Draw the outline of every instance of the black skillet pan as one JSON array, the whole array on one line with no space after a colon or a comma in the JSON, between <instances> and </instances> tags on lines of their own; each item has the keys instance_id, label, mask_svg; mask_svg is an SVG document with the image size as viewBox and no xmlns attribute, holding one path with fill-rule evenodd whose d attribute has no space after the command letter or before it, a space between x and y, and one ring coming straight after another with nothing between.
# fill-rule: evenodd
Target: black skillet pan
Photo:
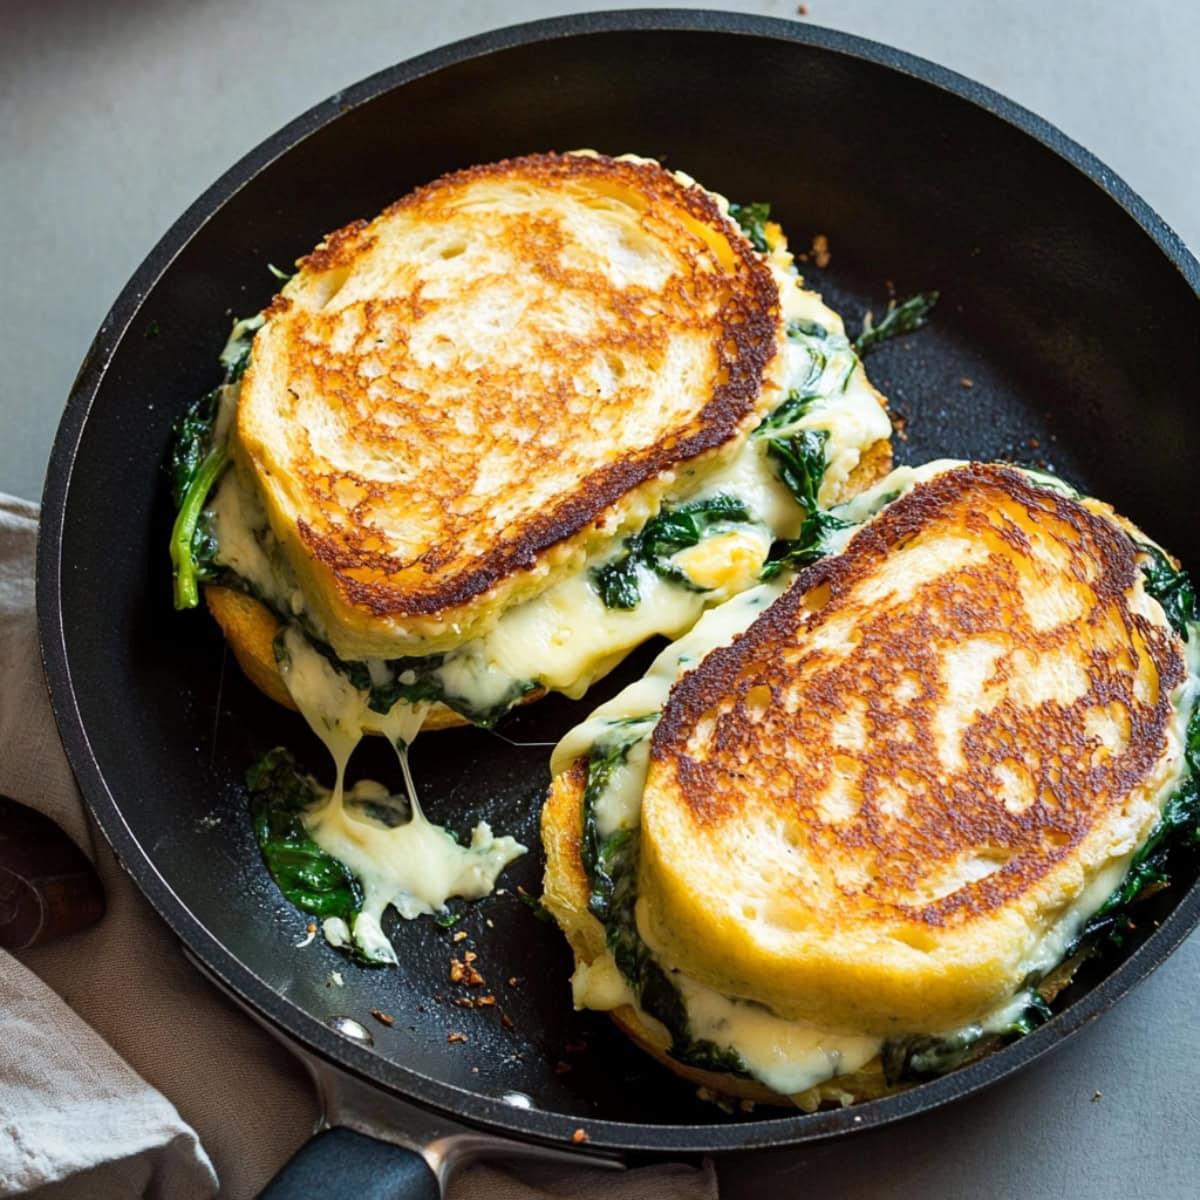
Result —
<instances>
[{"instance_id":1,"label":"black skillet pan","mask_svg":"<svg viewBox=\"0 0 1200 1200\"><path fill-rule=\"evenodd\" d=\"M394 926L401 967L383 972L350 966L320 942L296 950L303 919L281 899L261 866L247 821L240 775L255 752L284 742L328 775L322 752L301 722L265 700L225 663L219 634L203 615L172 612L166 549L171 513L162 469L173 421L188 398L211 386L230 315L255 312L274 290L266 263L287 264L323 234L449 169L532 150L590 147L655 155L737 200L769 199L798 250L817 232L828 237L833 263L808 277L851 322L898 293L937 287L943 297L928 331L880 349L869 367L907 427L896 447L900 462L946 455L1042 461L1113 504L1196 567L1200 562L1194 476L1200 445L1191 390L1200 374L1200 267L1154 213L1102 165L1041 120L953 73L880 46L796 23L708 12L640 12L568 17L475 38L386 71L320 105L248 155L191 207L155 248L114 305L85 360L58 433L46 486L38 574L41 632L53 703L72 764L97 821L137 882L199 965L311 1063L338 1122L387 1138L387 1146L343 1131L311 1142L273 1194L307 1195L302 1173L334 1161L342 1188L366 1195L345 1164L366 1162L377 1181L401 1174L414 1195L431 1195L455 1156L514 1144L596 1155L669 1154L790 1146L880 1126L982 1088L1037 1058L1114 1003L1174 949L1200 916L1200 888L1183 878L1132 936L1123 959L1094 965L1048 1025L980 1062L891 1098L815 1116L764 1110L729 1118L634 1049L601 1015L570 1011L566 945L512 893L518 884L539 891L540 855L532 851L506 874L508 892L467 908L462 945L429 919ZM431 815L462 831L482 817L534 846L548 752L469 729L419 738L413 762ZM552 698L511 717L501 730L515 742L549 742L582 716L596 695L579 705ZM471 1010L450 1005L449 957L472 945L497 1007ZM362 746L353 772L391 779L396 769L383 746ZM602 688L604 696L643 669L645 651ZM368 1015L375 1008L395 1017L389 1028Z\"/></svg>"}]
</instances>

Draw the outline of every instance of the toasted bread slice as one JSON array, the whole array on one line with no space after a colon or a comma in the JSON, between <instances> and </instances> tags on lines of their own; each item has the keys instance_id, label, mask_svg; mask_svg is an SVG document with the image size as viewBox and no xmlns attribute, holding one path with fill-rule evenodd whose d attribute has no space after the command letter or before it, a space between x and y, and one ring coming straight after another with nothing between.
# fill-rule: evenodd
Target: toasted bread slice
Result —
<instances>
[{"instance_id":1,"label":"toasted bread slice","mask_svg":"<svg viewBox=\"0 0 1200 1200\"><path fill-rule=\"evenodd\" d=\"M642 802L640 887L648 939L662 959L724 994L753 998L783 1017L882 1035L957 1028L1012 998L1054 937L1063 915L1097 886L1096 907L1121 879L1128 856L1159 817L1163 786L1180 766L1171 692L1187 677L1181 641L1143 589L1135 545L1103 512L1033 486L1016 471L975 465L944 473L899 500L857 534L842 555L816 564L732 646L715 651L676 686L656 728Z\"/></svg>"},{"instance_id":2,"label":"toasted bread slice","mask_svg":"<svg viewBox=\"0 0 1200 1200\"><path fill-rule=\"evenodd\" d=\"M543 154L472 168L419 188L369 223L358 222L331 235L307 258L269 310L241 387L233 450L259 483L272 529L331 643L343 658L389 657L447 649L493 622L500 611L580 566L588 550L647 520L684 462L693 470L719 465L771 405L778 402L783 325L776 277L707 192L682 182L653 162L580 154Z\"/></svg>"}]
</instances>

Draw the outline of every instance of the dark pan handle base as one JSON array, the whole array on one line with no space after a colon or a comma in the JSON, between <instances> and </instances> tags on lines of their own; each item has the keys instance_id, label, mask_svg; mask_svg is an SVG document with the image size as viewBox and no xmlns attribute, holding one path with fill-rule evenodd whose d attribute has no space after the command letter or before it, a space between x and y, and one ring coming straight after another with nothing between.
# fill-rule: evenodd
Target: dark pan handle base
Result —
<instances>
[{"instance_id":1,"label":"dark pan handle base","mask_svg":"<svg viewBox=\"0 0 1200 1200\"><path fill-rule=\"evenodd\" d=\"M261 1194L260 1200L362 1200L439 1200L441 1192L436 1176L424 1158L415 1151L365 1135L344 1127L334 1127L318 1133L300 1148L271 1181Z\"/></svg>"}]
</instances>

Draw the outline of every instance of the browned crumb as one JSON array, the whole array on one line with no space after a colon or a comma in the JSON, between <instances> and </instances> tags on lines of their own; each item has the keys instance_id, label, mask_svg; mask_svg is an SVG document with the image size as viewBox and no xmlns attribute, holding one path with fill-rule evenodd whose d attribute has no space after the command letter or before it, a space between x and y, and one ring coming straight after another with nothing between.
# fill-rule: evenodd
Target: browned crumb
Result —
<instances>
[{"instance_id":1,"label":"browned crumb","mask_svg":"<svg viewBox=\"0 0 1200 1200\"><path fill-rule=\"evenodd\" d=\"M1031 449L1038 449L1040 445L1039 439L1035 437L1030 437L1028 440L1028 444Z\"/></svg>"},{"instance_id":2,"label":"browned crumb","mask_svg":"<svg viewBox=\"0 0 1200 1200\"><path fill-rule=\"evenodd\" d=\"M478 955L474 951L467 950L464 954L463 959L465 963L471 963L477 960Z\"/></svg>"},{"instance_id":3,"label":"browned crumb","mask_svg":"<svg viewBox=\"0 0 1200 1200\"><path fill-rule=\"evenodd\" d=\"M966 389L974 388L974 382L969 378L964 377L959 380L961 386Z\"/></svg>"},{"instance_id":4,"label":"browned crumb","mask_svg":"<svg viewBox=\"0 0 1200 1200\"><path fill-rule=\"evenodd\" d=\"M570 1072L573 1069L571 1064L561 1060L560 1060L555 1063L553 1070L556 1075L563 1075Z\"/></svg>"},{"instance_id":5,"label":"browned crumb","mask_svg":"<svg viewBox=\"0 0 1200 1200\"><path fill-rule=\"evenodd\" d=\"M456 1006L468 1008L473 1008L475 1003L470 997L458 997L453 1000L453 1002Z\"/></svg>"},{"instance_id":6,"label":"browned crumb","mask_svg":"<svg viewBox=\"0 0 1200 1200\"><path fill-rule=\"evenodd\" d=\"M1093 1094L1091 1098L1092 1102L1096 1102L1100 1100L1102 1096L1102 1092L1100 1090L1096 1090Z\"/></svg>"},{"instance_id":7,"label":"browned crumb","mask_svg":"<svg viewBox=\"0 0 1200 1200\"><path fill-rule=\"evenodd\" d=\"M578 1145L586 1142L590 1139L584 1128L577 1128L573 1133L571 1139L572 1143Z\"/></svg>"},{"instance_id":8,"label":"browned crumb","mask_svg":"<svg viewBox=\"0 0 1200 1200\"><path fill-rule=\"evenodd\" d=\"M512 976L507 979L508 986L516 988L524 982L524 977Z\"/></svg>"},{"instance_id":9,"label":"browned crumb","mask_svg":"<svg viewBox=\"0 0 1200 1200\"><path fill-rule=\"evenodd\" d=\"M491 1007L496 1005L496 998L494 994L489 994L479 997L475 1002L476 1006L481 1007Z\"/></svg>"},{"instance_id":10,"label":"browned crumb","mask_svg":"<svg viewBox=\"0 0 1200 1200\"><path fill-rule=\"evenodd\" d=\"M511 1018L506 1014L501 1014L501 1021L502 1027L508 1030L512 1030L515 1026Z\"/></svg>"},{"instance_id":11,"label":"browned crumb","mask_svg":"<svg viewBox=\"0 0 1200 1200\"><path fill-rule=\"evenodd\" d=\"M453 934L452 939L453 942L458 943L466 939L468 935L465 930L459 930Z\"/></svg>"},{"instance_id":12,"label":"browned crumb","mask_svg":"<svg viewBox=\"0 0 1200 1200\"><path fill-rule=\"evenodd\" d=\"M467 1037L465 1033L457 1032L450 1032L447 1036L448 1043L464 1043L467 1041Z\"/></svg>"},{"instance_id":13,"label":"browned crumb","mask_svg":"<svg viewBox=\"0 0 1200 1200\"><path fill-rule=\"evenodd\" d=\"M371 1014L375 1019L386 1026L390 1026L394 1025L394 1018L388 1014L378 1009L372 1009Z\"/></svg>"},{"instance_id":14,"label":"browned crumb","mask_svg":"<svg viewBox=\"0 0 1200 1200\"><path fill-rule=\"evenodd\" d=\"M811 251L813 262L821 270L827 268L831 260L831 254L829 249L827 236L818 234L813 237Z\"/></svg>"},{"instance_id":15,"label":"browned crumb","mask_svg":"<svg viewBox=\"0 0 1200 1200\"><path fill-rule=\"evenodd\" d=\"M803 17L808 15L808 6L804 4L800 4L797 9L798 15Z\"/></svg>"},{"instance_id":16,"label":"browned crumb","mask_svg":"<svg viewBox=\"0 0 1200 1200\"><path fill-rule=\"evenodd\" d=\"M466 982L468 986L477 986L481 985L485 982L483 976L472 966L465 967L466 977Z\"/></svg>"},{"instance_id":17,"label":"browned crumb","mask_svg":"<svg viewBox=\"0 0 1200 1200\"><path fill-rule=\"evenodd\" d=\"M452 958L450 962L449 973L449 980L453 983L459 983L463 981L466 974L466 970L462 962L456 958Z\"/></svg>"},{"instance_id":18,"label":"browned crumb","mask_svg":"<svg viewBox=\"0 0 1200 1200\"><path fill-rule=\"evenodd\" d=\"M315 933L318 927L315 923L309 922L306 926L306 933Z\"/></svg>"}]
</instances>

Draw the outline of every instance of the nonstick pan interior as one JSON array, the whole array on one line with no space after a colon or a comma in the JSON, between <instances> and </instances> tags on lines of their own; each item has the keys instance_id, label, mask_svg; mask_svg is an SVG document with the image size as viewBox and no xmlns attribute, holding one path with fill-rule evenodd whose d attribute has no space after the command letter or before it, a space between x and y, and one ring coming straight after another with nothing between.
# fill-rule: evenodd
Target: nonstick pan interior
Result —
<instances>
[{"instance_id":1,"label":"nonstick pan interior","mask_svg":"<svg viewBox=\"0 0 1200 1200\"><path fill-rule=\"evenodd\" d=\"M39 582L49 677L70 755L102 827L159 910L211 968L295 1037L384 1086L490 1126L556 1140L583 1124L596 1145L673 1149L770 1144L849 1129L847 1115L724 1114L633 1048L601 1015L570 1011L568 952L556 928L537 919L515 890L540 891L537 815L549 752L470 729L419 738L413 764L430 815L462 832L482 818L533 847L500 881L506 892L470 907L451 930L425 919L391 928L402 962L397 971L357 968L317 940L301 949L305 920L280 898L257 857L245 813L242 773L255 753L282 742L325 777L331 770L310 732L244 682L205 615L172 612L166 546L171 514L162 462L181 406L217 381L216 357L233 316L255 312L275 288L267 263L286 265L330 231L447 170L522 152L583 147L656 156L738 201L769 200L798 252L822 233L833 255L827 268L801 267L852 327L895 294L938 288L942 297L927 331L879 349L867 366L903 424L894 446L900 463L947 455L1043 462L1116 506L1195 567L1200 559L1193 479L1200 448L1190 390L1200 374L1196 264L1122 185L1045 125L945 72L853 39L787 23L714 14L643 14L571 19L483 38L384 73L309 114L236 167L163 240L111 313L74 390L51 462ZM1014 1067L1079 1023L1065 1018L988 1061L901 1098L859 1108L861 1128L945 1098ZM510 718L499 730L512 741L551 741L648 662L649 647L582 704L552 698ZM1194 920L1195 898L1166 920L1189 881L1158 903L1163 926L1124 985L1107 984L1106 1004L1163 955ZM362 746L350 772L399 782L386 746ZM449 983L449 959L471 947L486 984L469 990ZM326 1027L339 1014L371 1027L374 1051L350 1045ZM495 1006L462 1008L454 998L495 995Z\"/></svg>"}]
</instances>

